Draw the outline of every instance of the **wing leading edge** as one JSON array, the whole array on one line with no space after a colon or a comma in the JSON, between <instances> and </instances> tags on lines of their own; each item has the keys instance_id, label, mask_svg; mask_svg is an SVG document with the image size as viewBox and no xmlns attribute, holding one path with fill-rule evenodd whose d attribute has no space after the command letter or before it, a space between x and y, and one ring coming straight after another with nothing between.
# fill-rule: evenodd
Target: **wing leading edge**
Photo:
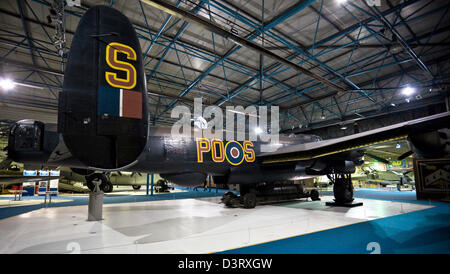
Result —
<instances>
[{"instance_id":1,"label":"wing leading edge","mask_svg":"<svg viewBox=\"0 0 450 274\"><path fill-rule=\"evenodd\" d=\"M281 148L275 152L265 153L258 155L264 164L290 162L295 161L308 160L347 151L385 142L404 138L413 133L420 133L433 131L450 126L450 112L443 113L404 122L368 131L339 138L316 142L302 144Z\"/></svg>"}]
</instances>

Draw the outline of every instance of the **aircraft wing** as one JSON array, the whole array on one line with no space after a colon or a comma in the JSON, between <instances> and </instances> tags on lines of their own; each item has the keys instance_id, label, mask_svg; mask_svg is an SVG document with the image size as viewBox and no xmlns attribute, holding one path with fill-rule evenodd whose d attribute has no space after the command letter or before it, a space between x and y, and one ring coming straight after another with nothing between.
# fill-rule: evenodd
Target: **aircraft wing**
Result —
<instances>
[{"instance_id":1,"label":"aircraft wing","mask_svg":"<svg viewBox=\"0 0 450 274\"><path fill-rule=\"evenodd\" d=\"M401 139L406 137L410 134L441 129L450 125L450 112L443 113L404 122L368 131L339 138L316 142L305 143L281 148L274 152L263 153L258 156L264 164L289 162L294 161L308 160L334 154L393 140Z\"/></svg>"},{"instance_id":2,"label":"aircraft wing","mask_svg":"<svg viewBox=\"0 0 450 274\"><path fill-rule=\"evenodd\" d=\"M385 185L394 184L398 184L401 182L398 180L375 180L369 179L371 180L367 180L368 183L379 184Z\"/></svg>"},{"instance_id":3,"label":"aircraft wing","mask_svg":"<svg viewBox=\"0 0 450 274\"><path fill-rule=\"evenodd\" d=\"M400 180L369 180L366 182L370 183L386 185L400 184ZM415 182L413 181L405 181L401 184L406 185L415 185Z\"/></svg>"},{"instance_id":4,"label":"aircraft wing","mask_svg":"<svg viewBox=\"0 0 450 274\"><path fill-rule=\"evenodd\" d=\"M0 175L0 185L8 185L21 183L26 182L35 182L43 180L55 179L59 179L61 177L55 176L50 177L46 176L41 176L43 177L36 176L30 177L32 176L14 175Z\"/></svg>"}]
</instances>

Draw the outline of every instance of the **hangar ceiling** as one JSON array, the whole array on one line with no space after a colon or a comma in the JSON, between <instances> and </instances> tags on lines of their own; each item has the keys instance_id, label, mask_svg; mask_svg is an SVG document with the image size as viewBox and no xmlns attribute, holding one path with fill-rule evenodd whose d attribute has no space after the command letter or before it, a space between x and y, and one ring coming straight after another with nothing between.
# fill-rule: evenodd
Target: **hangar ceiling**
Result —
<instances>
[{"instance_id":1,"label":"hangar ceiling","mask_svg":"<svg viewBox=\"0 0 450 274\"><path fill-rule=\"evenodd\" d=\"M58 97L63 82L64 66L74 32L81 17L88 8L97 5L109 5L123 12L134 24L141 43L148 83L150 115L151 123L157 125L171 125L175 120L170 117L170 110L178 104L192 106L193 98L202 97L205 104L280 106L281 130L312 129L365 117L380 115L405 109L409 110L444 102L449 78L450 34L449 2L434 0L381 0L381 6L370 7L363 1L311 0L307 1L245 0L170 0L170 4L207 20L242 38L250 41L342 87L340 92L310 77L248 48L240 46L195 24L190 23L136 0L81 1L81 7L65 6L64 13L65 54L60 56L55 41L64 36L55 30L57 19L48 17L58 1L42 0L7 0L0 3L0 77L13 79L18 85L11 91L0 90L0 120L32 118L48 122L56 122ZM415 93L406 97L401 90L407 86L415 87Z\"/></svg>"}]
</instances>

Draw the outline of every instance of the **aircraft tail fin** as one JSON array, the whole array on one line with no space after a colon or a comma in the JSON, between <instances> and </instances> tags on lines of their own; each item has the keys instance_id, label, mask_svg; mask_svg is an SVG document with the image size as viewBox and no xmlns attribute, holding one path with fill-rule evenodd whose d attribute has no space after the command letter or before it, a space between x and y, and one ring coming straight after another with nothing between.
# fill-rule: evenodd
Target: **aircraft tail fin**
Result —
<instances>
[{"instance_id":1,"label":"aircraft tail fin","mask_svg":"<svg viewBox=\"0 0 450 274\"><path fill-rule=\"evenodd\" d=\"M109 170L122 168L133 164L145 148L148 134L148 111L146 82L141 50L137 35L132 25L126 16L114 9L106 6L95 6L87 11L81 19L72 42L64 77L63 90L60 95L58 119L58 130L62 135L66 146L75 157L84 164L89 167Z\"/></svg>"}]
</instances>

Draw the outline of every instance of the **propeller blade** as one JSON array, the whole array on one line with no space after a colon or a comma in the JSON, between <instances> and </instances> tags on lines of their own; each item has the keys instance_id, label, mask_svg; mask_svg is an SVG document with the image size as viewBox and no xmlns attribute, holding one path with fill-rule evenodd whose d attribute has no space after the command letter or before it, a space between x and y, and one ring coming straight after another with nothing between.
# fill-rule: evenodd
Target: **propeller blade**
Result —
<instances>
[{"instance_id":1,"label":"propeller blade","mask_svg":"<svg viewBox=\"0 0 450 274\"><path fill-rule=\"evenodd\" d=\"M406 176L408 173L412 172L412 170L411 170L409 170L405 172L402 174Z\"/></svg>"},{"instance_id":2,"label":"propeller blade","mask_svg":"<svg viewBox=\"0 0 450 274\"><path fill-rule=\"evenodd\" d=\"M380 162L387 164L389 164L389 161L385 159L369 153L365 153L365 155Z\"/></svg>"},{"instance_id":3,"label":"propeller blade","mask_svg":"<svg viewBox=\"0 0 450 274\"><path fill-rule=\"evenodd\" d=\"M121 175L122 177L122 173L119 171L117 171L120 177Z\"/></svg>"},{"instance_id":4,"label":"propeller blade","mask_svg":"<svg viewBox=\"0 0 450 274\"><path fill-rule=\"evenodd\" d=\"M398 172L391 170L389 170L390 172L398 176L402 176L402 174Z\"/></svg>"},{"instance_id":5,"label":"propeller blade","mask_svg":"<svg viewBox=\"0 0 450 274\"><path fill-rule=\"evenodd\" d=\"M410 150L410 151L407 152L403 154L398 157L398 160L402 160L408 157L414 153L414 152Z\"/></svg>"}]
</instances>

